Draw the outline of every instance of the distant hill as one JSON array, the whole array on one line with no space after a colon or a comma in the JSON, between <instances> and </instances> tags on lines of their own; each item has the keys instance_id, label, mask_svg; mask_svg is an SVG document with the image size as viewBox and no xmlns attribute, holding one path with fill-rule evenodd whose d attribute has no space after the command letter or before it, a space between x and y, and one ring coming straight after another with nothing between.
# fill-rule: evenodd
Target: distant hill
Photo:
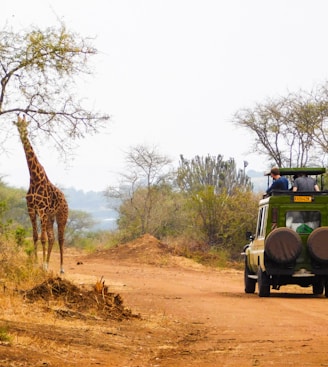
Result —
<instances>
[{"instance_id":1,"label":"distant hill","mask_svg":"<svg viewBox=\"0 0 328 367\"><path fill-rule=\"evenodd\" d=\"M103 192L90 191L86 192L82 190L77 190L72 187L63 190L67 199L68 203L70 209L83 211L91 214L93 218L97 223L92 229L95 230L114 230L116 227L116 222L118 215L114 208L118 206L117 200L110 200L104 196Z\"/></svg>"}]
</instances>

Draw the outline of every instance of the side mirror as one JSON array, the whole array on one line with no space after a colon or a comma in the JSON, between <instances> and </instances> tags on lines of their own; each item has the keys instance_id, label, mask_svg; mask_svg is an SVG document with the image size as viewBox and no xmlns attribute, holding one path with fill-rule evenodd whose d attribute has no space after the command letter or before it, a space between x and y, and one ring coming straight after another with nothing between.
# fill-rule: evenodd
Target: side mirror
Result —
<instances>
[{"instance_id":1,"label":"side mirror","mask_svg":"<svg viewBox=\"0 0 328 367\"><path fill-rule=\"evenodd\" d=\"M253 238L252 232L248 231L246 233L246 240L253 240L254 236Z\"/></svg>"}]
</instances>

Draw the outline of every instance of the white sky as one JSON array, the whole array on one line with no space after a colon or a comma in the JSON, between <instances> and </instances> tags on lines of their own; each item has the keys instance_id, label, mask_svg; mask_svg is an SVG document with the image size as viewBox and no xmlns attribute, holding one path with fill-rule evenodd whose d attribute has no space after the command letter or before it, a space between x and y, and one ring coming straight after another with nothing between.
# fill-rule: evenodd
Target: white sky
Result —
<instances>
[{"instance_id":1,"label":"white sky","mask_svg":"<svg viewBox=\"0 0 328 367\"><path fill-rule=\"evenodd\" d=\"M225 159L234 158L241 169L245 159L249 162L248 169L261 170L268 168L264 158L249 153L253 137L250 132L237 130L230 120L237 110L264 102L267 98L285 95L290 91L313 88L317 84L327 80L328 72L328 1L324 0L151 0L54 0L12 0L1 5L1 21L21 30L33 24L41 27L58 26L58 19L66 24L69 29L86 37L95 37L94 44L100 54L91 60L95 66L93 79L79 94L87 98L90 105L112 116L107 129L100 135L80 141L80 146L75 152L77 158L68 165L60 162L56 152L37 147L39 158L52 182L63 187L100 191L117 182L118 172L123 170L125 152L137 144L156 145L161 153L173 158L176 167L181 153L189 160L196 155L223 155ZM1 157L0 174L8 184L27 188L29 180L25 157L17 135L13 137L9 155Z\"/></svg>"}]
</instances>

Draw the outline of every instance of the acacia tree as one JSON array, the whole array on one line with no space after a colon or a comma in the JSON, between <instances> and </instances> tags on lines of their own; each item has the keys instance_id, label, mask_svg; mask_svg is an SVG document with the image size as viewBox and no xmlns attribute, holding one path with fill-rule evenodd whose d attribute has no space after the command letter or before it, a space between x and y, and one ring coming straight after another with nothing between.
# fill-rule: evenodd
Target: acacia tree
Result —
<instances>
[{"instance_id":1,"label":"acacia tree","mask_svg":"<svg viewBox=\"0 0 328 367\"><path fill-rule=\"evenodd\" d=\"M314 108L316 116L315 127L313 134L313 139L320 147L324 153L328 153L328 81L322 85L318 87L315 94L313 98L315 102L308 105L308 110L311 112ZM312 120L309 120L308 123L311 124Z\"/></svg>"},{"instance_id":2,"label":"acacia tree","mask_svg":"<svg viewBox=\"0 0 328 367\"><path fill-rule=\"evenodd\" d=\"M271 163L281 167L302 167L311 164L324 164L325 153L328 153L328 95L327 84L324 84L310 92L300 91L297 93L291 93L286 97L282 97L275 100L269 100L262 104L258 104L252 109L250 108L238 110L234 117L234 123L251 131L255 134L255 141L253 146L253 150L267 157Z\"/></svg>"},{"instance_id":3,"label":"acacia tree","mask_svg":"<svg viewBox=\"0 0 328 367\"><path fill-rule=\"evenodd\" d=\"M78 240L90 230L96 223L91 214L90 213L78 210L70 210L70 212L67 224L66 233L66 241L69 246L71 246L78 242Z\"/></svg>"},{"instance_id":4,"label":"acacia tree","mask_svg":"<svg viewBox=\"0 0 328 367\"><path fill-rule=\"evenodd\" d=\"M166 156L161 154L156 147L151 147L144 145L138 145L131 147L125 158L126 166L124 173L121 173L121 181L118 188L112 186L107 188L105 195L110 198L116 198L121 200L121 205L119 209L120 218L118 224L120 229L127 229L133 238L147 233L157 234L164 218L159 219L158 209L160 205L164 205L165 196L168 200L171 190L170 185L167 184L170 179L169 165L172 160Z\"/></svg>"},{"instance_id":5,"label":"acacia tree","mask_svg":"<svg viewBox=\"0 0 328 367\"><path fill-rule=\"evenodd\" d=\"M16 114L22 113L27 115L30 121L30 131L37 130L37 134L50 138L58 149L63 153L68 153L72 139L85 137L85 134L98 132L109 116L86 110L82 105L81 101L77 99L75 87L76 77L81 74L90 73L88 66L89 57L96 54L97 50L89 44L87 39L83 39L78 35L68 31L62 23L58 28L48 28L44 30L36 28L19 32L3 29L0 34L0 118L5 116L16 120ZM7 125L0 125L3 142L10 130Z\"/></svg>"}]
</instances>

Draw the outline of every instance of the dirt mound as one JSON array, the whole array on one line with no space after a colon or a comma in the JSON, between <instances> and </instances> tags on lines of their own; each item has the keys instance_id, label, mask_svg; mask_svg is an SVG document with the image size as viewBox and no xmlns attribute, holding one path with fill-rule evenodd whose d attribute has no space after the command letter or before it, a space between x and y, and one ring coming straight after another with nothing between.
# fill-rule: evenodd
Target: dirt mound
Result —
<instances>
[{"instance_id":1,"label":"dirt mound","mask_svg":"<svg viewBox=\"0 0 328 367\"><path fill-rule=\"evenodd\" d=\"M151 265L165 265L170 261L171 257L171 250L168 245L161 242L153 236L149 234L146 234L141 237L133 241L127 243L121 244L107 250L101 250L89 256L89 258L99 258L117 260L131 261L139 263L143 263Z\"/></svg>"},{"instance_id":2,"label":"dirt mound","mask_svg":"<svg viewBox=\"0 0 328 367\"><path fill-rule=\"evenodd\" d=\"M75 317L82 318L97 317L103 319L112 319L119 320L128 319L134 317L139 317L139 315L135 315L128 309L124 307L122 298L119 294L104 292L100 293L95 290L85 290L78 287L69 281L58 277L55 278L51 277L42 283L25 292L25 299L30 302L40 301L44 301L49 304L52 302L66 307L50 307L55 311L58 316L65 317Z\"/></svg>"}]
</instances>

